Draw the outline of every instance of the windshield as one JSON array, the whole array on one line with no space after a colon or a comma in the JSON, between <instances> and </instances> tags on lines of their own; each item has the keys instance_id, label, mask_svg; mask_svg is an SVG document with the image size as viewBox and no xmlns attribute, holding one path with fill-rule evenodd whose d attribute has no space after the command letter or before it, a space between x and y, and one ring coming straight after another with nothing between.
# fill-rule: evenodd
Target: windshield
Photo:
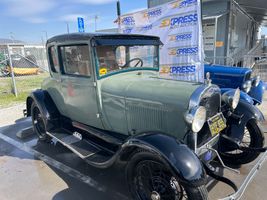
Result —
<instances>
[{"instance_id":1,"label":"windshield","mask_svg":"<svg viewBox=\"0 0 267 200\"><path fill-rule=\"evenodd\" d=\"M158 49L158 45L133 45L129 46L119 45L108 45L104 46L96 46L97 61L100 78L101 77L106 75L123 71L138 69L154 69L158 70L159 66Z\"/></svg>"}]
</instances>

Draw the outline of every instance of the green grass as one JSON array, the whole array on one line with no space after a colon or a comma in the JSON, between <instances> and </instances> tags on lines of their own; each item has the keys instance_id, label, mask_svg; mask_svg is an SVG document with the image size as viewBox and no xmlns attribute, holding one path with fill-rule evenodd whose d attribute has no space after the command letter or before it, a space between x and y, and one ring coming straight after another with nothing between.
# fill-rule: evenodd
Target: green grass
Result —
<instances>
[{"instance_id":1,"label":"green grass","mask_svg":"<svg viewBox=\"0 0 267 200\"><path fill-rule=\"evenodd\" d=\"M21 93L17 96L19 97L15 97L15 95L13 94L7 94L1 95L0 102L0 108L3 108L15 105L19 103L21 103L25 102L27 97L30 94L27 92L23 92L25 93Z\"/></svg>"},{"instance_id":2,"label":"green grass","mask_svg":"<svg viewBox=\"0 0 267 200\"><path fill-rule=\"evenodd\" d=\"M19 76L15 77L16 86L17 86L18 97L14 97L16 96L12 93L12 82L11 77L0 78L0 108L11 106L15 104L25 102L26 99L30 92L41 87L41 84L44 79L50 75L47 73L43 73L38 75L24 76Z\"/></svg>"}]
</instances>

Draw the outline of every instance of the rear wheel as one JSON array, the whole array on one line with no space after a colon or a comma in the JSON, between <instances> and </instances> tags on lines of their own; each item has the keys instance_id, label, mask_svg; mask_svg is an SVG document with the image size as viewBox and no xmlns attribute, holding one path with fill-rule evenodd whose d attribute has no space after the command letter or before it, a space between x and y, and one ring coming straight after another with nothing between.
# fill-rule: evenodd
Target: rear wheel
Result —
<instances>
[{"instance_id":1,"label":"rear wheel","mask_svg":"<svg viewBox=\"0 0 267 200\"><path fill-rule=\"evenodd\" d=\"M188 199L201 200L208 199L208 195L206 187L204 185L200 187L191 187L181 184L178 178L174 174L170 168L160 159L156 156L146 152L140 152L133 156L127 168L127 174L129 186L131 192L133 197L137 200L177 200Z\"/></svg>"},{"instance_id":2,"label":"rear wheel","mask_svg":"<svg viewBox=\"0 0 267 200\"><path fill-rule=\"evenodd\" d=\"M251 120L246 124L245 131L245 132L242 140L240 146L244 147L257 148L262 148L264 145L264 136L262 132L258 126L256 121L255 120ZM256 159L259 155L261 153L259 153L255 151L245 152L237 149L237 150L232 151L230 152L222 153L221 157L227 164L240 165L249 163Z\"/></svg>"},{"instance_id":3,"label":"rear wheel","mask_svg":"<svg viewBox=\"0 0 267 200\"><path fill-rule=\"evenodd\" d=\"M51 138L48 134L47 136L46 130L45 121L40 111L40 110L35 102L33 102L31 106L31 112L33 128L34 132L35 132L40 140L49 142L50 140L51 142Z\"/></svg>"}]
</instances>

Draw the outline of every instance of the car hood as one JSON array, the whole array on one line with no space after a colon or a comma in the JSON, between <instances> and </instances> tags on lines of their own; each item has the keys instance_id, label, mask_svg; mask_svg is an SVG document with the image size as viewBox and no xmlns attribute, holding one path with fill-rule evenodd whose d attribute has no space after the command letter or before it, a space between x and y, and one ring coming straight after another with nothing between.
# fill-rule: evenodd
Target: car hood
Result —
<instances>
[{"instance_id":1,"label":"car hood","mask_svg":"<svg viewBox=\"0 0 267 200\"><path fill-rule=\"evenodd\" d=\"M248 68L235 67L229 66L213 65L204 65L205 74L207 72L221 73L225 73L231 75L229 74L234 74L242 76L245 74L250 72L252 70Z\"/></svg>"},{"instance_id":2,"label":"car hood","mask_svg":"<svg viewBox=\"0 0 267 200\"><path fill-rule=\"evenodd\" d=\"M217 85L222 88L235 88L239 87L240 88L242 86L243 82L249 78L251 73L251 69L246 68L221 66L214 65L210 66L211 65L204 65L205 77L207 72L211 73L210 74L210 77L213 83Z\"/></svg>"},{"instance_id":3,"label":"car hood","mask_svg":"<svg viewBox=\"0 0 267 200\"><path fill-rule=\"evenodd\" d=\"M108 94L129 99L139 99L143 101L150 101L167 104L174 104L182 108L187 109L190 97L195 90L202 84L196 83L181 81L165 79L159 77L157 72L147 71L136 71L123 73L107 77L101 81L101 94Z\"/></svg>"},{"instance_id":4,"label":"car hood","mask_svg":"<svg viewBox=\"0 0 267 200\"><path fill-rule=\"evenodd\" d=\"M184 119L184 115L190 105L190 107L199 105L202 95L208 95L205 97L209 97L215 87L215 86L206 87L200 83L187 82L183 81L170 80L159 77L158 72L148 71L134 71L122 73L101 79L98 84L98 91L100 98L100 108L102 109L104 125L114 132L131 134L129 135L156 131L167 134L172 135L178 139L183 139L189 128ZM207 105L209 101L201 101L207 109L213 109L212 112L217 111L217 107L213 108L214 106ZM220 102L214 102L214 105L220 104ZM217 101L217 95L213 95Z\"/></svg>"}]
</instances>

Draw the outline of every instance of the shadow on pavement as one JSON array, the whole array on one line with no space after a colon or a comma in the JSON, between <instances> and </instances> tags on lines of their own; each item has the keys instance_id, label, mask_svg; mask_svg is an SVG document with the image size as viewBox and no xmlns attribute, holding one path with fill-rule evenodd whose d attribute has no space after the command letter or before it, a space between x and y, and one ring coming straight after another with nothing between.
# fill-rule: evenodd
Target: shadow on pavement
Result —
<instances>
[{"instance_id":1,"label":"shadow on pavement","mask_svg":"<svg viewBox=\"0 0 267 200\"><path fill-rule=\"evenodd\" d=\"M11 125L0 128L0 132L4 137L9 138L7 142L1 138L0 141L0 156L10 156L22 159L35 160L43 160L58 177L67 184L67 188L54 194L52 200L81 200L86 199L91 200L101 200L105 199L114 200L120 199L121 200L130 200L127 186L125 179L125 170L116 168L116 169L111 168L107 169L98 169L91 166L85 162L69 150L59 143L54 142L50 143L46 143L38 141L37 137L34 135L22 140L16 137L17 132L22 129L31 126L31 121L27 118L16 120L16 124Z\"/></svg>"}]
</instances>

